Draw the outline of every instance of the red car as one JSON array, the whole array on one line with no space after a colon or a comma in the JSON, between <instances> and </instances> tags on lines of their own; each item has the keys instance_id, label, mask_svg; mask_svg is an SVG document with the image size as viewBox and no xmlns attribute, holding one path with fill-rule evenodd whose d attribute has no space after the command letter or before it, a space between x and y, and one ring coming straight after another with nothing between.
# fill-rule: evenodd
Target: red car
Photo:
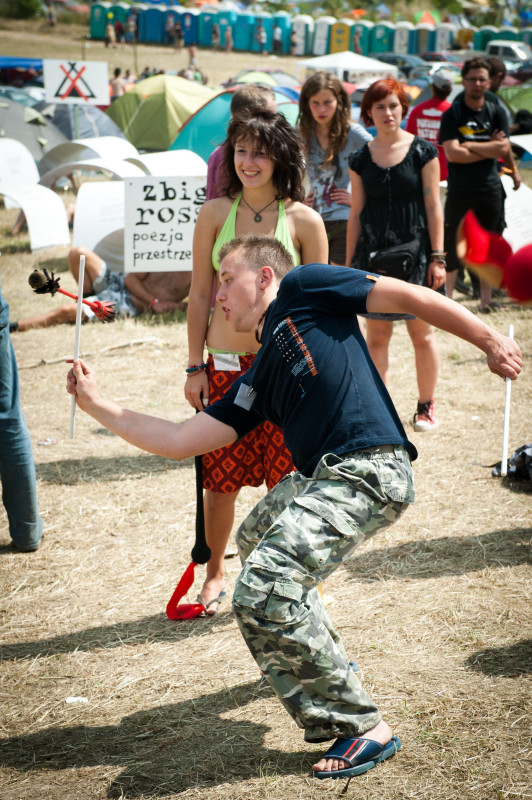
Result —
<instances>
[{"instance_id":1,"label":"red car","mask_svg":"<svg viewBox=\"0 0 532 800\"><path fill-rule=\"evenodd\" d=\"M419 55L423 60L431 62L443 62L452 63L461 68L463 65L463 57L448 51L427 51Z\"/></svg>"}]
</instances>

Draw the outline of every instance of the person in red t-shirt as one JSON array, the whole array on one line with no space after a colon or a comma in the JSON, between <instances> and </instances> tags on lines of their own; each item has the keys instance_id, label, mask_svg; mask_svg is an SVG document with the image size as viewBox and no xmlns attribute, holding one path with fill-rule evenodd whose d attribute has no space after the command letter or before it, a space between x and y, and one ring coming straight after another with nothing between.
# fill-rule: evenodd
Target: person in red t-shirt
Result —
<instances>
[{"instance_id":1,"label":"person in red t-shirt","mask_svg":"<svg viewBox=\"0 0 532 800\"><path fill-rule=\"evenodd\" d=\"M442 113L452 106L447 97L451 94L453 83L453 76L451 72L443 68L432 74L432 98L415 106L411 111L407 120L406 130L432 143L438 147L440 166L440 180L446 180L448 172L447 163L442 147L438 145L438 137Z\"/></svg>"}]
</instances>

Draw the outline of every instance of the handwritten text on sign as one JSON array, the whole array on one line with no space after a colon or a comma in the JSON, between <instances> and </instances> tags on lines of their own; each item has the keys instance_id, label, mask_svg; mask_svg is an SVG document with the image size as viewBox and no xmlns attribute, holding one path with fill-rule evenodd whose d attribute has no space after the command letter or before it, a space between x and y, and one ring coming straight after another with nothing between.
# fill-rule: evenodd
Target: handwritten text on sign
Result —
<instances>
[{"instance_id":1,"label":"handwritten text on sign","mask_svg":"<svg viewBox=\"0 0 532 800\"><path fill-rule=\"evenodd\" d=\"M165 271L187 271L192 269L192 244L194 228L198 213L205 200L205 177L166 177L147 176L126 179L125 206L125 272Z\"/></svg>"}]
</instances>

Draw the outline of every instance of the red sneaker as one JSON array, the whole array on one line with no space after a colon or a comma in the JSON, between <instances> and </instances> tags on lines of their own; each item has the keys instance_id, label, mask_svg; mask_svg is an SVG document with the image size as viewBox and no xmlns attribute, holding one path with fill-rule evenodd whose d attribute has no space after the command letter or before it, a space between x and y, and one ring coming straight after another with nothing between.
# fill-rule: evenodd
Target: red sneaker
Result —
<instances>
[{"instance_id":1,"label":"red sneaker","mask_svg":"<svg viewBox=\"0 0 532 800\"><path fill-rule=\"evenodd\" d=\"M435 414L434 402L432 400L427 402L417 404L417 411L414 415L414 430L419 431L431 431L436 429L439 424Z\"/></svg>"}]
</instances>

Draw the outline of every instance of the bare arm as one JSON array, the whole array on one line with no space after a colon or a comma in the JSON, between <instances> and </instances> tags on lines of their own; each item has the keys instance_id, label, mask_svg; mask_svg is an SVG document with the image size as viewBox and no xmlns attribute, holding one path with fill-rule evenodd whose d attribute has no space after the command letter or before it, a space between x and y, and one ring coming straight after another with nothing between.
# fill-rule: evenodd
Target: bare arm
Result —
<instances>
[{"instance_id":1,"label":"bare arm","mask_svg":"<svg viewBox=\"0 0 532 800\"><path fill-rule=\"evenodd\" d=\"M489 369L500 377L516 379L521 370L522 361L520 348L517 343L488 326L461 305L424 287L417 286L391 278L380 277L368 296L367 309L370 312L410 313L434 326L453 334L473 344L487 355Z\"/></svg>"},{"instance_id":2,"label":"bare arm","mask_svg":"<svg viewBox=\"0 0 532 800\"><path fill-rule=\"evenodd\" d=\"M349 170L351 185L351 207L347 225L346 242L346 264L347 268L351 265L361 231L360 216L365 204L365 194L360 176L352 170Z\"/></svg>"},{"instance_id":3,"label":"bare arm","mask_svg":"<svg viewBox=\"0 0 532 800\"><path fill-rule=\"evenodd\" d=\"M439 184L440 176L439 158L436 157L423 166L421 174L423 190L423 196L428 228L432 250L438 250L443 251L444 233L443 212L441 204ZM437 261L430 261L427 278L428 286L436 291L445 283L446 273L445 266Z\"/></svg>"},{"instance_id":4,"label":"bare arm","mask_svg":"<svg viewBox=\"0 0 532 800\"><path fill-rule=\"evenodd\" d=\"M202 363L211 309L215 273L212 263L212 251L216 238L216 223L213 217L213 205L218 202L214 200L204 204L200 210L194 231L193 246L193 266L191 286L189 294L187 318L188 346L188 366L198 365ZM203 409L202 398L207 400L209 395L208 384L205 373L198 372L186 378L185 387L185 395L191 406L199 410Z\"/></svg>"},{"instance_id":5,"label":"bare arm","mask_svg":"<svg viewBox=\"0 0 532 800\"><path fill-rule=\"evenodd\" d=\"M452 163L468 164L477 163L485 159L492 158L504 158L507 153L508 145L508 139L494 139L484 142L466 142L462 143L457 139L444 141L443 146L444 152L448 161Z\"/></svg>"},{"instance_id":6,"label":"bare arm","mask_svg":"<svg viewBox=\"0 0 532 800\"><path fill-rule=\"evenodd\" d=\"M98 392L95 374L84 361L75 361L67 376L67 391L76 397L77 405L106 428L130 443L147 452L176 460L180 460L208 452L231 443L237 439L236 430L203 413L196 415L184 423L180 424L125 409L115 403L103 399Z\"/></svg>"},{"instance_id":7,"label":"bare arm","mask_svg":"<svg viewBox=\"0 0 532 800\"><path fill-rule=\"evenodd\" d=\"M313 209L302 203L294 204L294 227L295 239L294 244L300 253L300 259L302 264L313 263L328 263L328 242L324 224L320 215Z\"/></svg>"}]
</instances>

